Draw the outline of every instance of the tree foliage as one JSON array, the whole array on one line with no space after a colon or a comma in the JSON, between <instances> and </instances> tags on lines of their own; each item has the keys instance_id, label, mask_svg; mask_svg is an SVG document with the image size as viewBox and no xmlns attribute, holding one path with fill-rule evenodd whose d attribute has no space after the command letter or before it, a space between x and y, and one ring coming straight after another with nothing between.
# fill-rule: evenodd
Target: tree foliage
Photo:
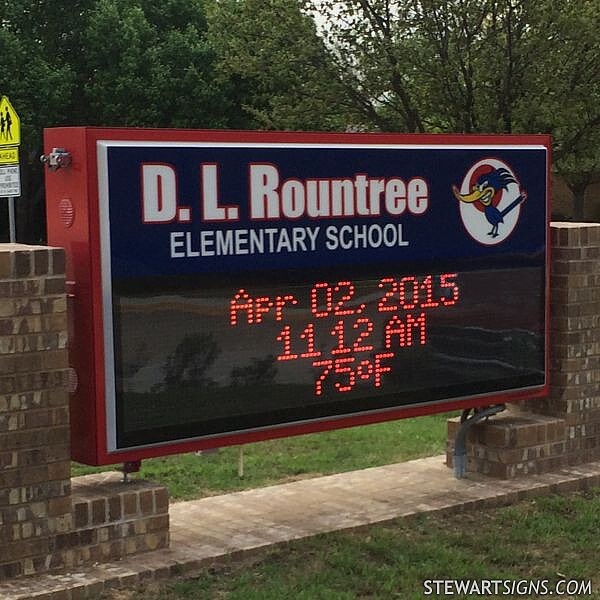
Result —
<instances>
[{"instance_id":1,"label":"tree foliage","mask_svg":"<svg viewBox=\"0 0 600 600\"><path fill-rule=\"evenodd\" d=\"M347 121L328 56L311 20L294 0L165 0L159 3L149 0L55 0L0 0L0 48L3 58L0 74L0 93L9 96L23 123L22 170L23 196L28 200L18 202L20 241L43 240L43 171L37 160L42 150L42 128L63 125L135 126L211 128L341 129Z\"/></svg>"},{"instance_id":2,"label":"tree foliage","mask_svg":"<svg viewBox=\"0 0 600 600\"><path fill-rule=\"evenodd\" d=\"M17 223L21 241L36 241L44 238L43 197L43 171L38 159L42 151L42 132L44 127L71 125L202 127L227 127L234 123L240 125L239 110L231 100L233 85L217 71L215 52L207 37L206 4L205 0L165 0L158 4L149 0L76 0L72 2L40 0L3 0L0 24L0 52L3 57L0 73L0 93L9 96L22 120L22 144L21 151L23 200L19 201Z\"/></svg>"},{"instance_id":3,"label":"tree foliage","mask_svg":"<svg viewBox=\"0 0 600 600\"><path fill-rule=\"evenodd\" d=\"M0 0L0 94L8 95L21 116L23 144L21 148L23 200L18 203L18 223L22 242L44 239L42 169L38 162L43 127L74 125L359 130L450 132L542 132L554 135L554 165L576 195L575 217L583 215L583 191L600 169L600 69L600 0L297 0L128 0Z\"/></svg>"},{"instance_id":4,"label":"tree foliage","mask_svg":"<svg viewBox=\"0 0 600 600\"><path fill-rule=\"evenodd\" d=\"M575 216L583 217L583 189L599 171L600 79L598 60L600 53L600 0L538 0L307 0L307 8L328 22L324 30L329 52L350 97L361 112L365 127L410 132L551 132L555 142L555 168L566 180L577 198Z\"/></svg>"},{"instance_id":5,"label":"tree foliage","mask_svg":"<svg viewBox=\"0 0 600 600\"><path fill-rule=\"evenodd\" d=\"M214 4L210 16L210 36L219 57L219 69L237 83L244 95L240 103L241 108L249 114L257 127L268 129L293 130L343 130L357 114L352 105L345 97L337 74L313 20L301 10L301 4L295 0L223 0Z\"/></svg>"},{"instance_id":6,"label":"tree foliage","mask_svg":"<svg viewBox=\"0 0 600 600\"><path fill-rule=\"evenodd\" d=\"M85 110L86 122L105 125L181 127L222 127L228 124L228 92L226 82L218 76L215 67L216 56L206 37L207 28L204 5L198 1L172 0L158 4L146 0L124 3L117 0L99 0L90 12L84 35L86 40L85 61L78 70L82 80L82 88L88 101Z\"/></svg>"},{"instance_id":7,"label":"tree foliage","mask_svg":"<svg viewBox=\"0 0 600 600\"><path fill-rule=\"evenodd\" d=\"M70 65L61 59L66 42L66 29L68 21L64 20L65 30L61 33L39 16L45 8L50 10L50 2L9 2L5 0L0 3L0 54L2 61L0 72L0 94L8 96L20 116L22 144L20 148L21 170L21 184L23 195L27 200L17 202L17 224L27 224L31 236L25 241L42 240L44 235L42 171L37 158L41 152L41 134L43 127L66 124L68 118L63 108L69 106L74 86L74 74ZM7 228L7 219L3 216L0 221L0 227ZM61 14L61 1L56 6L58 20ZM1 205L0 210L5 211L6 207Z\"/></svg>"},{"instance_id":8,"label":"tree foliage","mask_svg":"<svg viewBox=\"0 0 600 600\"><path fill-rule=\"evenodd\" d=\"M536 91L533 97L521 103L521 128L531 127L536 130L552 132L554 136L554 163L556 170L567 183L574 194L574 218L583 218L585 189L600 173L600 39L600 2L596 0L578 0L555 4L546 10L540 19L537 34L537 61L528 71L530 87Z\"/></svg>"}]
</instances>

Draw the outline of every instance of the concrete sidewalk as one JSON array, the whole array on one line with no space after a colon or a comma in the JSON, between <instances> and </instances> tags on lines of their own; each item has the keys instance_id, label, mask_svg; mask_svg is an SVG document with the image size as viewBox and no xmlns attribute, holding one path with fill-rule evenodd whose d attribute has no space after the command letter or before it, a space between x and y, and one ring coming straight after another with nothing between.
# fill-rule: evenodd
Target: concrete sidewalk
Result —
<instances>
[{"instance_id":1,"label":"concrete sidewalk","mask_svg":"<svg viewBox=\"0 0 600 600\"><path fill-rule=\"evenodd\" d=\"M504 481L471 474L459 481L445 465L443 455L430 458L295 482L171 505L171 547L113 563L104 564L70 573L24 578L0 584L0 600L76 600L90 598L108 588L134 586L138 581L192 571L219 558L321 533L364 526L420 513L446 512L455 513L477 507L506 505L528 497L600 486L600 462L565 469L557 473Z\"/></svg>"}]
</instances>

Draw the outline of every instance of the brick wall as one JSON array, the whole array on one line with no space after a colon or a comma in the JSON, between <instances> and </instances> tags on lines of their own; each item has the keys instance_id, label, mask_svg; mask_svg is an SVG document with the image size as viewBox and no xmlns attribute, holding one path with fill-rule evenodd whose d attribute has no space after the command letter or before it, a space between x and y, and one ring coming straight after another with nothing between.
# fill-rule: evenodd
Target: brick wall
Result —
<instances>
[{"instance_id":1,"label":"brick wall","mask_svg":"<svg viewBox=\"0 0 600 600\"><path fill-rule=\"evenodd\" d=\"M486 421L472 426L467 442L467 470L504 479L510 479L524 475L545 473L557 470L567 465L566 448L565 423L563 419L520 412L516 406L506 413L502 413ZM459 417L448 420L447 457L446 463L449 467L453 467L454 440L460 425Z\"/></svg>"},{"instance_id":2,"label":"brick wall","mask_svg":"<svg viewBox=\"0 0 600 600\"><path fill-rule=\"evenodd\" d=\"M64 255L63 250L9 245L0 250L0 578L36 572L50 566L54 536L71 528L69 425L68 396L66 392L67 344L67 321L64 288Z\"/></svg>"},{"instance_id":3,"label":"brick wall","mask_svg":"<svg viewBox=\"0 0 600 600\"><path fill-rule=\"evenodd\" d=\"M573 465L600 459L600 224L552 223L551 230L550 328L550 395L546 398L525 401L510 407L508 412L474 426L468 438L467 451L468 470L508 478L516 477L523 474L540 473L557 469L568 464ZM455 435L459 425L457 418L448 422L447 463L451 467Z\"/></svg>"},{"instance_id":4,"label":"brick wall","mask_svg":"<svg viewBox=\"0 0 600 600\"><path fill-rule=\"evenodd\" d=\"M72 494L74 522L73 531L57 537L57 547L63 549L62 557L65 565L69 566L89 562L99 562L117 559L125 556L167 547L169 542L169 501L167 488L142 480L132 480L127 484L122 484L122 474L113 472L83 476L73 479L73 490Z\"/></svg>"},{"instance_id":5,"label":"brick wall","mask_svg":"<svg viewBox=\"0 0 600 600\"><path fill-rule=\"evenodd\" d=\"M120 558L126 555L168 546L168 496L166 488L142 481L123 485L119 473L103 474L70 480L70 438L67 384L67 309L65 293L65 258L62 249L16 245L0 245L0 580L62 568Z\"/></svg>"},{"instance_id":6,"label":"brick wall","mask_svg":"<svg viewBox=\"0 0 600 600\"><path fill-rule=\"evenodd\" d=\"M557 223L552 228L551 304L550 323L551 358L550 375L551 391L549 397L541 401L529 401L524 406L531 412L563 418L566 424L566 439L568 460L571 465L600 459L600 224L583 224Z\"/></svg>"}]
</instances>

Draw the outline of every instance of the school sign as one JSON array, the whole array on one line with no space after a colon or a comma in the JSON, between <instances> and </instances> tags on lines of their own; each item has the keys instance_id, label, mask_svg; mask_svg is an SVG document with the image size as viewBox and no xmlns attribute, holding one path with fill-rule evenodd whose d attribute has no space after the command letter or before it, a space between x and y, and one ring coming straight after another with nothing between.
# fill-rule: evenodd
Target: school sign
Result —
<instances>
[{"instance_id":1,"label":"school sign","mask_svg":"<svg viewBox=\"0 0 600 600\"><path fill-rule=\"evenodd\" d=\"M46 130L46 148L63 147L73 155L72 167L47 173L49 243L66 247L74 310L72 362L78 383L72 402L75 458L94 465L483 405L541 395L547 390L547 268L549 141L548 136L414 136L374 134L317 134L68 128Z\"/></svg>"}]
</instances>

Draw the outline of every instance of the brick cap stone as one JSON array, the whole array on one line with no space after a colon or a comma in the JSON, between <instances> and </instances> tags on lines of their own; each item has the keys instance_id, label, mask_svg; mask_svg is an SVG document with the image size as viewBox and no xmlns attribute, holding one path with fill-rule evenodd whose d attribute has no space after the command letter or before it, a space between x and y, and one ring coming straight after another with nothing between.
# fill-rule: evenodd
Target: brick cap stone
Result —
<instances>
[{"instance_id":1,"label":"brick cap stone","mask_svg":"<svg viewBox=\"0 0 600 600\"><path fill-rule=\"evenodd\" d=\"M8 251L9 252L27 251L59 249L58 247L41 245L32 245L17 243L0 243L0 252Z\"/></svg>"},{"instance_id":2,"label":"brick cap stone","mask_svg":"<svg viewBox=\"0 0 600 600\"><path fill-rule=\"evenodd\" d=\"M563 229L576 228L590 227L592 228L596 227L600 227L600 223L582 222L551 222L550 225L553 228L565 228Z\"/></svg>"},{"instance_id":3,"label":"brick cap stone","mask_svg":"<svg viewBox=\"0 0 600 600\"><path fill-rule=\"evenodd\" d=\"M141 479L131 479L126 483L123 482L123 473L114 471L79 476L71 479L72 496L75 498L84 496L88 499L95 497L105 497L117 493L121 493L136 492L142 490L160 488L165 487L150 481Z\"/></svg>"}]
</instances>

